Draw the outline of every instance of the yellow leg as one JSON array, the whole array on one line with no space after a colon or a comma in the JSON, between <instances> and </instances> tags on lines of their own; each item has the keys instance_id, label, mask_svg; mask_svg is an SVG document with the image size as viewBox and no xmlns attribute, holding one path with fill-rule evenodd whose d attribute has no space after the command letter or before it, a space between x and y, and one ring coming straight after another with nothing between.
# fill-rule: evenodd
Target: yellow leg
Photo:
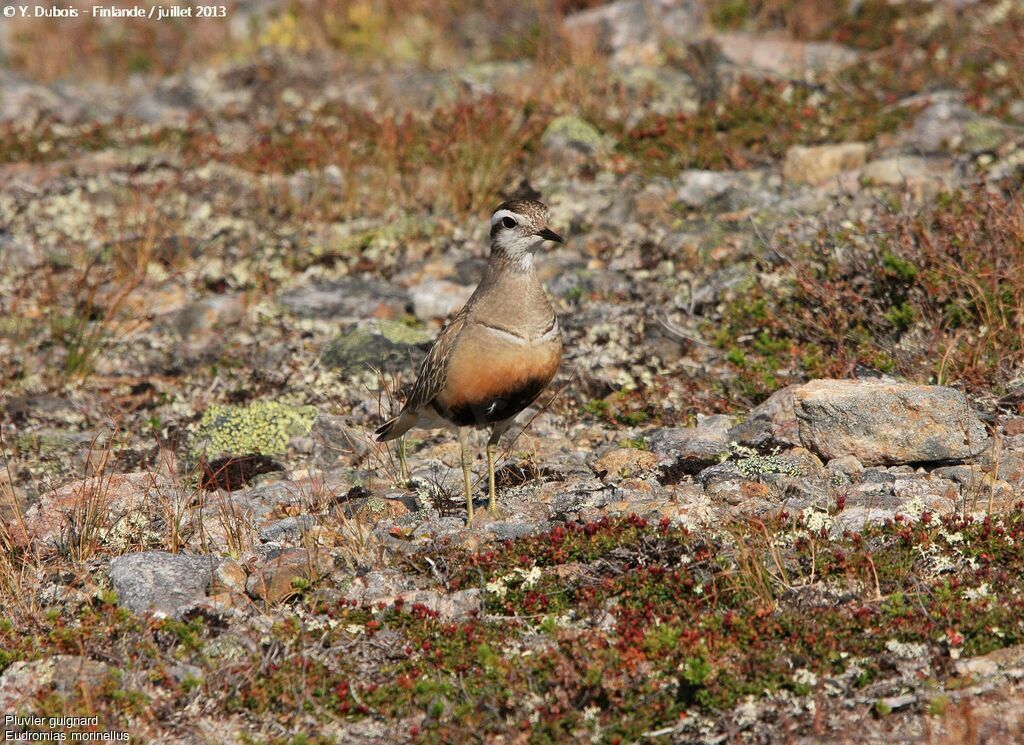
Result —
<instances>
[{"instance_id":1,"label":"yellow leg","mask_svg":"<svg viewBox=\"0 0 1024 745\"><path fill-rule=\"evenodd\" d=\"M471 479L471 461L468 454L468 434L466 428L460 428L459 433L459 439L461 451L461 462L464 479L464 487L467 506L467 522L472 522L474 518L474 514Z\"/></svg>"},{"instance_id":2,"label":"yellow leg","mask_svg":"<svg viewBox=\"0 0 1024 745\"><path fill-rule=\"evenodd\" d=\"M496 492L495 483L494 456L497 444L488 442L486 449L486 453L488 470L488 480L489 492L488 509L492 514L496 512Z\"/></svg>"},{"instance_id":3,"label":"yellow leg","mask_svg":"<svg viewBox=\"0 0 1024 745\"><path fill-rule=\"evenodd\" d=\"M404 435L399 438L397 447L399 462L399 478L403 486L409 481L409 473L407 459L406 437Z\"/></svg>"}]
</instances>

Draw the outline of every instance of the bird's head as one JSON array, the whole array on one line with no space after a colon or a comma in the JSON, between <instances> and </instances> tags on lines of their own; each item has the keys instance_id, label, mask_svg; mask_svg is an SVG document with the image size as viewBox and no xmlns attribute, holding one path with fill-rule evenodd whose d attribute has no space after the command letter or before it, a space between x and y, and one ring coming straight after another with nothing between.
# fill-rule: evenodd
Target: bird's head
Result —
<instances>
[{"instance_id":1,"label":"bird's head","mask_svg":"<svg viewBox=\"0 0 1024 745\"><path fill-rule=\"evenodd\" d=\"M561 243L563 239L547 226L550 214L548 208L541 202L526 199L509 201L499 205L492 216L490 233L492 253L498 252L526 266L531 265L533 252L545 241L549 240Z\"/></svg>"}]
</instances>

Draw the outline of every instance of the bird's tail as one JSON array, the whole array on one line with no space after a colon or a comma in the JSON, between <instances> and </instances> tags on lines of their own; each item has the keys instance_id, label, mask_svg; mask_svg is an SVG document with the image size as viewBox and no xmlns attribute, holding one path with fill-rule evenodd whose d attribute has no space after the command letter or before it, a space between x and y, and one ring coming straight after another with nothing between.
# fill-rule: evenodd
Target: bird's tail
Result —
<instances>
[{"instance_id":1,"label":"bird's tail","mask_svg":"<svg viewBox=\"0 0 1024 745\"><path fill-rule=\"evenodd\" d=\"M397 438L404 434L416 424L417 416L411 412L405 411L383 423L374 433L375 440L379 442L389 441Z\"/></svg>"}]
</instances>

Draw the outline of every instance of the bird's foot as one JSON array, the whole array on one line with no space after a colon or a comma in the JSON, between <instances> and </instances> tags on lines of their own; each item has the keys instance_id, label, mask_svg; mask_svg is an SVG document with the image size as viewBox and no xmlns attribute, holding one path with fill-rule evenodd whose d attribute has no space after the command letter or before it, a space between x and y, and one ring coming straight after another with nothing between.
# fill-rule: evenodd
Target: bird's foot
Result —
<instances>
[{"instance_id":1,"label":"bird's foot","mask_svg":"<svg viewBox=\"0 0 1024 745\"><path fill-rule=\"evenodd\" d=\"M478 506L467 516L467 525L470 525L482 522L493 522L503 519L506 515L505 510L495 503L489 502L485 507Z\"/></svg>"}]
</instances>

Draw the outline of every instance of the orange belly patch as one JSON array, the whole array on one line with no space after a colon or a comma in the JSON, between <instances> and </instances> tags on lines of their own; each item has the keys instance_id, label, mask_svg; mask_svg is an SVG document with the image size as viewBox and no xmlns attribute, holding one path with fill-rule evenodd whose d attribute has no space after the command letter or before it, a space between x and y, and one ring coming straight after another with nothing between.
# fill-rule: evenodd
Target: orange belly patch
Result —
<instances>
[{"instance_id":1,"label":"orange belly patch","mask_svg":"<svg viewBox=\"0 0 1024 745\"><path fill-rule=\"evenodd\" d=\"M543 346L533 347L506 345L497 346L472 345L456 350L449 364L447 384L437 398L437 403L445 409L452 410L468 407L483 407L509 393L531 387L537 387L540 391L547 385L557 372L561 357L561 344L548 344Z\"/></svg>"}]
</instances>

